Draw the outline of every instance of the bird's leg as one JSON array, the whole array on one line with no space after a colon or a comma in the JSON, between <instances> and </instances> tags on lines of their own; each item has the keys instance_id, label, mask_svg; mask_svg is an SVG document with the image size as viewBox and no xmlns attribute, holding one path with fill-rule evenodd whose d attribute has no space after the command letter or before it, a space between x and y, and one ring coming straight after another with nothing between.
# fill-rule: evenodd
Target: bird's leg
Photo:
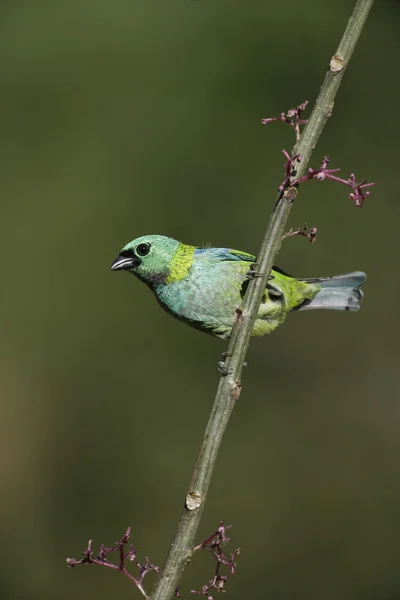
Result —
<instances>
[{"instance_id":1,"label":"bird's leg","mask_svg":"<svg viewBox=\"0 0 400 600\"><path fill-rule=\"evenodd\" d=\"M220 360L218 363L218 371L224 376L228 375L228 374L233 372L233 370L228 368L223 360Z\"/></svg>"},{"instance_id":2,"label":"bird's leg","mask_svg":"<svg viewBox=\"0 0 400 600\"><path fill-rule=\"evenodd\" d=\"M250 270L246 272L245 276L249 279L253 279L258 278L262 276L256 269L257 264L255 263L250 265Z\"/></svg>"},{"instance_id":3,"label":"bird's leg","mask_svg":"<svg viewBox=\"0 0 400 600\"><path fill-rule=\"evenodd\" d=\"M262 274L260 273L256 270L257 264L258 263L255 263L250 265L250 270L246 272L245 276L249 279L253 279L262 277ZM269 275L268 280L273 279L273 275Z\"/></svg>"},{"instance_id":4,"label":"bird's leg","mask_svg":"<svg viewBox=\"0 0 400 600\"><path fill-rule=\"evenodd\" d=\"M218 363L218 371L224 376L225 376L232 372L232 369L230 369L225 365L225 361L227 357L233 356L228 352L224 352L223 351L221 360Z\"/></svg>"},{"instance_id":5,"label":"bird's leg","mask_svg":"<svg viewBox=\"0 0 400 600\"><path fill-rule=\"evenodd\" d=\"M222 373L225 376L233 372L233 369L231 369L225 365L225 361L228 357L232 356L232 354L228 352L224 352L223 351L221 360L218 363L218 371ZM248 362L244 362L243 364L244 368L248 366Z\"/></svg>"}]
</instances>

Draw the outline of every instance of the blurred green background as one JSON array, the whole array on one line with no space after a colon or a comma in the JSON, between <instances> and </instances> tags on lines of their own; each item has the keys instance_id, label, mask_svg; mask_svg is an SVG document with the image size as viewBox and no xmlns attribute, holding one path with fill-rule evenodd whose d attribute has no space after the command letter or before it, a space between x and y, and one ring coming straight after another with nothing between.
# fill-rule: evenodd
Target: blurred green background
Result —
<instances>
[{"instance_id":1,"label":"blurred green background","mask_svg":"<svg viewBox=\"0 0 400 600\"><path fill-rule=\"evenodd\" d=\"M0 513L1 559L0 594L1 598L64 599L142 597L127 579L98 567L67 570L65 556L79 556L89 538L111 545L130 524L138 557L161 564L169 546L219 379L216 364L227 344L177 323L159 308L148 289L130 276L110 273L109 266L125 243L144 233L162 233L196 245L207 242L257 252L283 171L282 147L290 149L294 140L289 128L276 122L264 128L259 121L308 99L313 102L353 6L353 1L178 0L13 1L0 3L1 93L2 276ZM242 547L237 574L228 583L229 598L392 600L400 597L400 504L399 299L398 246L400 211L398 175L400 23L400 2L377 1L340 90L333 116L314 154L314 167L329 152L332 166L378 183L362 210L353 207L343 186L315 181L304 186L292 212L290 226L318 226L317 245L298 237L285 241L278 264L293 275L308 277L362 269L368 273L364 306L358 315L329 312L294 314L273 336L252 342L242 393L224 440L197 540L205 539L221 519L231 524L232 549ZM182 595L202 586L214 573L212 556L196 555L182 582Z\"/></svg>"}]
</instances>

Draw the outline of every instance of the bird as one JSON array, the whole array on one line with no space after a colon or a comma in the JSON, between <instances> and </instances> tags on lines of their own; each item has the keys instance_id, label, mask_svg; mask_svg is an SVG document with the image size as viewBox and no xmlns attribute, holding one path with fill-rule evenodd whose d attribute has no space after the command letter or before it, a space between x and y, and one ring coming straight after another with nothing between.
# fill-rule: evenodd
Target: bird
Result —
<instances>
[{"instance_id":1,"label":"bird","mask_svg":"<svg viewBox=\"0 0 400 600\"><path fill-rule=\"evenodd\" d=\"M229 339L233 327L236 309L240 306L251 277L255 275L256 257L248 253L228 248L200 247L185 244L164 235L146 235L137 238L124 246L110 267L112 271L127 271L135 275L151 289L162 308L179 320L195 328L223 339ZM289 312L319 309L330 309L344 311L358 311L364 293L360 289L366 279L366 274L360 271L329 277L304 279L292 277L275 265L271 271L253 327L252 335L262 336L271 332L284 321Z\"/></svg>"}]
</instances>

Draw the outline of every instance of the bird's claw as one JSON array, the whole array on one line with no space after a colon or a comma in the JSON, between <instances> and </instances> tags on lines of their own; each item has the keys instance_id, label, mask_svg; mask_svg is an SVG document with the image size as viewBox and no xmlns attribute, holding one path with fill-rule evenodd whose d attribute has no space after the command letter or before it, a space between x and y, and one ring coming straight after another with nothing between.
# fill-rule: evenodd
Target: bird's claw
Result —
<instances>
[{"instance_id":1,"label":"bird's claw","mask_svg":"<svg viewBox=\"0 0 400 600\"><path fill-rule=\"evenodd\" d=\"M220 361L218 363L218 371L224 376L225 376L233 372L233 369L228 369L230 368L225 365L225 362L227 358L232 356L233 355L229 352L226 351L222 353L222 357Z\"/></svg>"},{"instance_id":2,"label":"bird's claw","mask_svg":"<svg viewBox=\"0 0 400 600\"><path fill-rule=\"evenodd\" d=\"M245 277L251 280L252 279L258 278L262 276L256 269L257 265L256 263L252 263L250 266L250 267L249 271L246 272Z\"/></svg>"},{"instance_id":3,"label":"bird's claw","mask_svg":"<svg viewBox=\"0 0 400 600\"><path fill-rule=\"evenodd\" d=\"M245 275L247 279L253 279L262 277L262 273L261 275L258 271L252 269L248 271L247 271Z\"/></svg>"},{"instance_id":4,"label":"bird's claw","mask_svg":"<svg viewBox=\"0 0 400 600\"><path fill-rule=\"evenodd\" d=\"M225 376L232 373L233 369L226 366L225 362L226 358L227 358L233 355L232 354L228 352L223 352L222 354L222 358L218 363L218 371L224 376ZM243 366L243 367L247 367L249 363L245 362L244 361Z\"/></svg>"},{"instance_id":5,"label":"bird's claw","mask_svg":"<svg viewBox=\"0 0 400 600\"><path fill-rule=\"evenodd\" d=\"M257 265L256 263L250 265L250 270L246 272L245 277L249 279L254 279L262 277L263 275L256 269ZM275 278L270 274L268 278L269 280Z\"/></svg>"},{"instance_id":6,"label":"bird's claw","mask_svg":"<svg viewBox=\"0 0 400 600\"><path fill-rule=\"evenodd\" d=\"M234 371L231 369L225 365L225 361L224 360L220 360L218 363L218 371L224 376L226 376Z\"/></svg>"}]
</instances>

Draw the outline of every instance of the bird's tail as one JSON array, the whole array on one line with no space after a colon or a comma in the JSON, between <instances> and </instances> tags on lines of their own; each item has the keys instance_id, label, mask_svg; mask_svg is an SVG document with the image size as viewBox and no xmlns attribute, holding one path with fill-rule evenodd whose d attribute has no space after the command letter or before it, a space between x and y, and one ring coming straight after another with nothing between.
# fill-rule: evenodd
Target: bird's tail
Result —
<instances>
[{"instance_id":1,"label":"bird's tail","mask_svg":"<svg viewBox=\"0 0 400 600\"><path fill-rule=\"evenodd\" d=\"M309 284L316 284L320 286L320 289L312 300L307 299L301 305L297 307L297 310L327 309L358 311L364 293L360 289L366 279L366 274L360 271L356 271L351 273L325 278L303 279L302 282Z\"/></svg>"}]
</instances>

